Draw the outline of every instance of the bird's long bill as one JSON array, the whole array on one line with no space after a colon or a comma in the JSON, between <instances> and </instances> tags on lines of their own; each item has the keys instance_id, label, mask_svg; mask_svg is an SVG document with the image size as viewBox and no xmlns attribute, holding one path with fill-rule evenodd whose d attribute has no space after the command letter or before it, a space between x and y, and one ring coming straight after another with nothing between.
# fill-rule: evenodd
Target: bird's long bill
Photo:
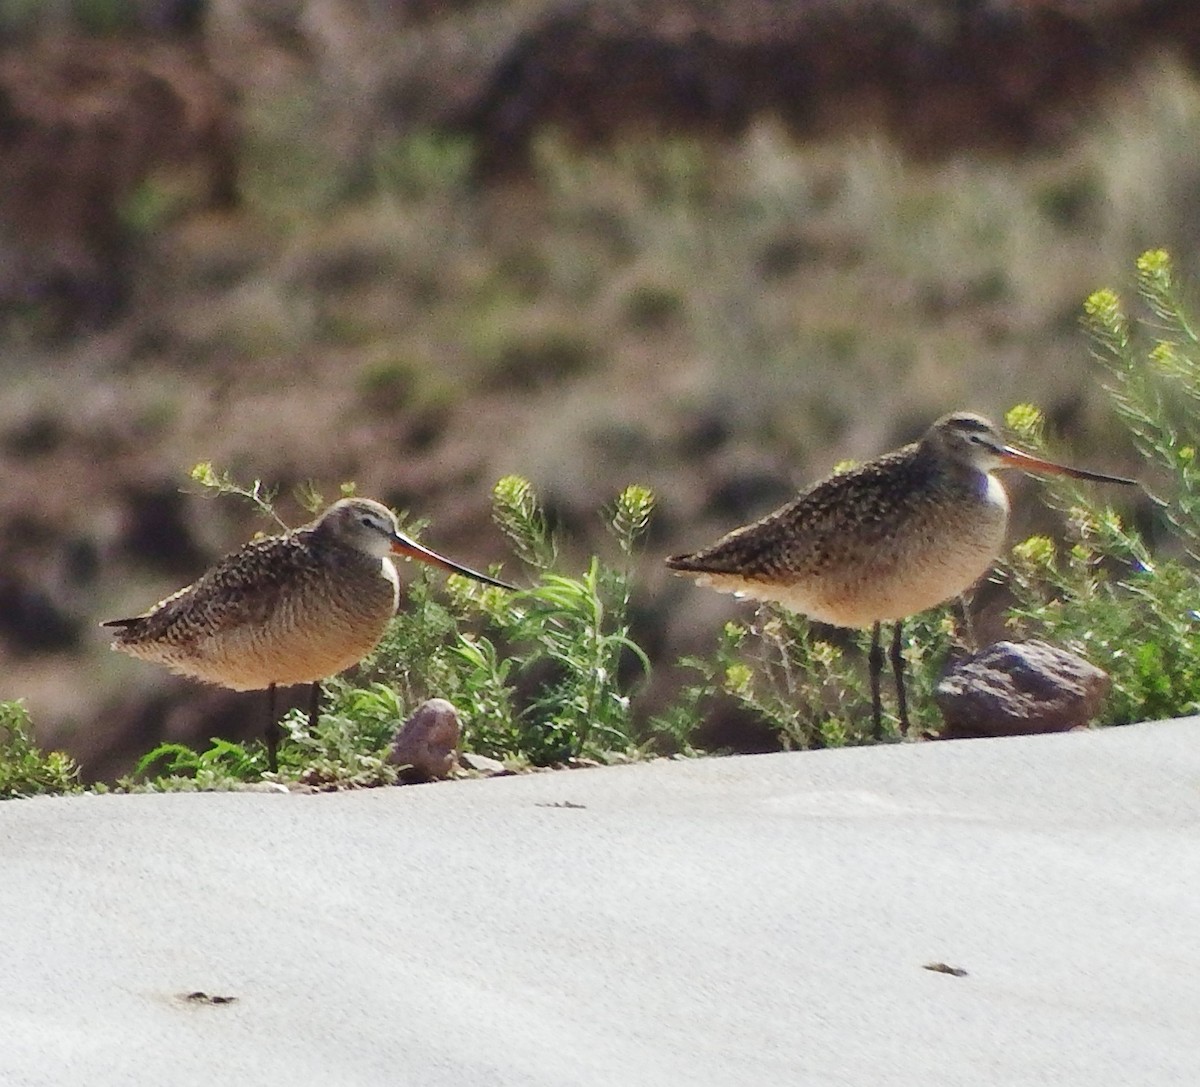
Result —
<instances>
[{"instance_id":1,"label":"bird's long bill","mask_svg":"<svg viewBox=\"0 0 1200 1087\"><path fill-rule=\"evenodd\" d=\"M1009 446L1004 446L1000 457L1006 465L1030 472L1064 475L1074 478L1093 481L1126 485L1137 485L1137 481L1128 478L1118 477L1062 465L1044 460Z\"/></svg>"},{"instance_id":2,"label":"bird's long bill","mask_svg":"<svg viewBox=\"0 0 1200 1087\"><path fill-rule=\"evenodd\" d=\"M424 547L404 534L396 534L392 536L391 549L393 553L405 556L475 580L485 584L491 585L512 591L516 591L515 587L492 577L456 563Z\"/></svg>"}]
</instances>

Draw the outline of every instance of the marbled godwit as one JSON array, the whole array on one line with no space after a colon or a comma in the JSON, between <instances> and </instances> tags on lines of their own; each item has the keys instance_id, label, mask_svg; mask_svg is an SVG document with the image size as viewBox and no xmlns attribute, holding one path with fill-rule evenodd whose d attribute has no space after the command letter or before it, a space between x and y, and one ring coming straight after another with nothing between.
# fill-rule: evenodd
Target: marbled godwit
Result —
<instances>
[{"instance_id":1,"label":"marbled godwit","mask_svg":"<svg viewBox=\"0 0 1200 1087\"><path fill-rule=\"evenodd\" d=\"M254 540L226 556L194 583L159 602L141 616L102 623L119 629L113 648L137 657L163 664L175 672L236 690L267 689L268 697L267 753L270 770L277 770L278 725L275 712L275 687L311 682L310 720L316 717L320 681L357 663L378 643L398 606L399 582L391 554L413 558L491 585L512 589L508 584L460 565L424 547L399 531L395 515L381 503L361 498L347 498L333 504L311 523L283 534Z\"/></svg>"},{"instance_id":2,"label":"marbled godwit","mask_svg":"<svg viewBox=\"0 0 1200 1087\"><path fill-rule=\"evenodd\" d=\"M1004 467L1131 485L1134 481L1054 464L1006 445L993 423L973 413L953 413L936 420L921 440L818 483L786 505L757 522L731 532L709 548L667 559L668 567L721 591L780 604L825 623L847 628L873 627L869 660L875 735L882 738L880 676L882 671L881 622L894 621L891 661L896 683L900 729L907 733L908 720L901 649L901 620L963 593L985 573L1002 549L1010 506L1004 489L992 472Z\"/></svg>"}]
</instances>

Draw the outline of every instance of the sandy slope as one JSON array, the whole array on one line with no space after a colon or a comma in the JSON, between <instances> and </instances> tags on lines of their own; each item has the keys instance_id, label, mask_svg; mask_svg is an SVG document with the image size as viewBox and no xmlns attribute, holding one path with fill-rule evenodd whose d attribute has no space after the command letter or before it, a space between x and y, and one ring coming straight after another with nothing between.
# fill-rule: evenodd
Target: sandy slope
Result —
<instances>
[{"instance_id":1,"label":"sandy slope","mask_svg":"<svg viewBox=\"0 0 1200 1087\"><path fill-rule=\"evenodd\" d=\"M1194 1083L1200 1050L1200 719L1092 733L684 762L326 796L244 794L73 798L0 804L0 1084L111 1084L605 1084L1139 1084ZM179 996L197 990L238 999L224 1006L190 1005ZM967 970L960 978L921 969L935 961Z\"/></svg>"}]
</instances>

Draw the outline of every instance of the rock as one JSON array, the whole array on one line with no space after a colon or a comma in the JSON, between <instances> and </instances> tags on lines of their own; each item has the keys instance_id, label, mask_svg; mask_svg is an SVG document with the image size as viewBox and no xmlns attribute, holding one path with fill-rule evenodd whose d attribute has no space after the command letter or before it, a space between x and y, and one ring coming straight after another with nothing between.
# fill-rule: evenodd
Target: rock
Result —
<instances>
[{"instance_id":1,"label":"rock","mask_svg":"<svg viewBox=\"0 0 1200 1087\"><path fill-rule=\"evenodd\" d=\"M388 758L391 764L409 768L400 775L407 781L424 781L447 778L455 766L461 731L456 708L447 700L435 698L422 703L396 734Z\"/></svg>"},{"instance_id":2,"label":"rock","mask_svg":"<svg viewBox=\"0 0 1200 1087\"><path fill-rule=\"evenodd\" d=\"M956 666L935 689L935 699L945 720L942 738L964 738L1060 732L1086 726L1099 709L1111 685L1109 675L1077 655L1039 641L1023 643L999 642L971 656Z\"/></svg>"},{"instance_id":3,"label":"rock","mask_svg":"<svg viewBox=\"0 0 1200 1087\"><path fill-rule=\"evenodd\" d=\"M501 761L473 752L461 752L459 756L459 763L464 768L488 776L497 776L512 773Z\"/></svg>"}]
</instances>

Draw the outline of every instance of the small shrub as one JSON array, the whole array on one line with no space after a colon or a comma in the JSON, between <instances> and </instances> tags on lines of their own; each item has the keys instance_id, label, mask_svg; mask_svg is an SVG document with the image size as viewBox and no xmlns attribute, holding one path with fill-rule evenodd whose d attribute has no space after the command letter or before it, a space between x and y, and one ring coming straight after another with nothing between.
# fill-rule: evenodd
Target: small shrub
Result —
<instances>
[{"instance_id":1,"label":"small shrub","mask_svg":"<svg viewBox=\"0 0 1200 1087\"><path fill-rule=\"evenodd\" d=\"M425 365L412 360L389 357L366 364L360 371L358 381L361 400L374 412L385 414L397 411L412 403L421 385Z\"/></svg>"},{"instance_id":2,"label":"small shrub","mask_svg":"<svg viewBox=\"0 0 1200 1087\"><path fill-rule=\"evenodd\" d=\"M37 747L29 714L23 702L18 700L0 702L0 800L46 794L59 794L79 791L78 770L72 759L61 752L44 752Z\"/></svg>"},{"instance_id":3,"label":"small shrub","mask_svg":"<svg viewBox=\"0 0 1200 1087\"><path fill-rule=\"evenodd\" d=\"M1052 502L1065 512L1069 539L1064 547L1037 536L1015 547L1008 563L1018 603L1011 622L1017 630L1043 637L1081 653L1110 673L1114 686L1101 720L1112 725L1200 711L1200 575L1195 562L1200 536L1200 482L1193 441L1200 415L1200 339L1166 252L1154 249L1137 260L1137 292L1152 319L1132 319L1114 290L1095 291L1085 303L1085 325L1109 374L1108 392L1143 458L1171 481L1172 501L1153 498L1155 508L1183 545L1178 554L1152 557L1140 533L1104 502L1104 492L1060 480L1047 484ZM1010 413L1009 422L1028 446L1042 447L1041 417L1026 408Z\"/></svg>"},{"instance_id":4,"label":"small shrub","mask_svg":"<svg viewBox=\"0 0 1200 1087\"><path fill-rule=\"evenodd\" d=\"M861 745L874 742L867 660L871 631L841 631L823 627L781 606L763 604L750 622L729 622L722 629L712 658L690 658L684 663L699 679L684 687L681 703L700 707L718 695L725 695L763 721L787 750ZM951 650L962 642L949 605L905 620L906 689L913 734L936 730L939 724L931 692ZM885 728L892 739L899 736L891 668L887 665L881 678ZM653 723L656 730L673 736L678 734L674 708Z\"/></svg>"},{"instance_id":5,"label":"small shrub","mask_svg":"<svg viewBox=\"0 0 1200 1087\"><path fill-rule=\"evenodd\" d=\"M286 531L289 527L276 512L274 502L277 492L257 479L247 488L236 483L228 473L217 471L210 462L198 462L191 470L190 479L205 491L213 491L215 496L235 495L248 501L260 514L273 520L278 528Z\"/></svg>"},{"instance_id":6,"label":"small shrub","mask_svg":"<svg viewBox=\"0 0 1200 1087\"><path fill-rule=\"evenodd\" d=\"M535 761L627 750L635 743L630 694L622 677L628 660L643 677L651 670L647 655L630 636L628 614L631 592L631 562L638 542L646 535L655 499L647 487L629 486L617 497L605 520L625 560L620 566L608 566L592 555L581 575L573 578L543 570L539 584L516 597L500 617L507 640L527 648L518 670L540 670L547 678L535 692L522 713L542 739ZM500 481L492 494L497 522L508 531L515 546L536 556L554 553L544 520L524 481L511 477Z\"/></svg>"},{"instance_id":7,"label":"small shrub","mask_svg":"<svg viewBox=\"0 0 1200 1087\"><path fill-rule=\"evenodd\" d=\"M626 319L633 328L644 331L661 330L684 314L686 306L684 297L677 287L645 282L630 289L623 300L622 305Z\"/></svg>"},{"instance_id":8,"label":"small shrub","mask_svg":"<svg viewBox=\"0 0 1200 1087\"><path fill-rule=\"evenodd\" d=\"M149 792L210 791L227 790L239 784L259 780L267 769L266 752L256 745L247 746L228 740L213 737L208 748L198 752L183 744L172 742L160 744L140 759L132 774L118 781L118 788L124 791Z\"/></svg>"},{"instance_id":9,"label":"small shrub","mask_svg":"<svg viewBox=\"0 0 1200 1087\"><path fill-rule=\"evenodd\" d=\"M377 186L382 192L409 200L422 199L447 192L461 191L469 180L474 152L470 138L429 131L411 133L382 143L375 149L374 166Z\"/></svg>"},{"instance_id":10,"label":"small shrub","mask_svg":"<svg viewBox=\"0 0 1200 1087\"><path fill-rule=\"evenodd\" d=\"M484 360L488 370L486 381L488 387L509 390L532 390L556 384L584 374L598 362L598 356L590 344L572 328L550 326L517 332L497 345L492 356Z\"/></svg>"},{"instance_id":11,"label":"small shrub","mask_svg":"<svg viewBox=\"0 0 1200 1087\"><path fill-rule=\"evenodd\" d=\"M398 769L386 761L393 737L407 715L395 690L382 683L356 685L343 681L333 681L326 685L327 703L314 727L310 727L308 715L297 710L288 714L283 721L285 739L280 758L281 776L294 776L307 785L346 787L368 787L396 783Z\"/></svg>"},{"instance_id":12,"label":"small shrub","mask_svg":"<svg viewBox=\"0 0 1200 1087\"><path fill-rule=\"evenodd\" d=\"M593 556L578 577L551 571L559 549L531 486L519 477L505 477L493 491L494 517L521 559L539 573L537 585L514 594L452 576L447 586L448 603L432 599L428 574L416 576L405 605L368 665L372 675L399 692L408 707L430 696L446 697L457 706L464 719L464 746L484 754L543 765L581 756L601 757L609 751L627 751L636 744L626 674L629 662L643 675L649 667L646 655L630 637L627 616L631 587L629 561L648 524L654 497L643 487L628 487L617 499L606 518L626 562L611 568Z\"/></svg>"},{"instance_id":13,"label":"small shrub","mask_svg":"<svg viewBox=\"0 0 1200 1087\"><path fill-rule=\"evenodd\" d=\"M144 179L124 197L118 209L121 222L133 234L142 237L149 237L161 231L176 218L194 199L194 194L190 191L189 178L182 175L156 175Z\"/></svg>"}]
</instances>

